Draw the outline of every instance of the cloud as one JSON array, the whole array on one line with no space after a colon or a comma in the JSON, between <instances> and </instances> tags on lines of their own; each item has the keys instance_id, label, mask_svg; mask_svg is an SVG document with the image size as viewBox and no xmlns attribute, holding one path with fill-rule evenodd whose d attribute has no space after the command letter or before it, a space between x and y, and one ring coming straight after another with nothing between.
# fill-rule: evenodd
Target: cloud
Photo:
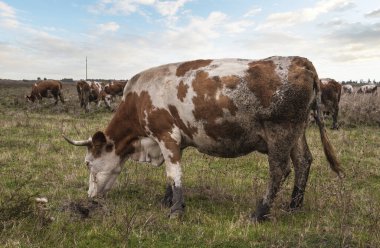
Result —
<instances>
[{"instance_id":1,"label":"cloud","mask_svg":"<svg viewBox=\"0 0 380 248\"><path fill-rule=\"evenodd\" d=\"M323 0L318 2L314 6L310 8L306 8L290 12L276 13L269 15L264 23L259 26L258 29L263 29L280 28L286 26L293 26L300 23L310 22L316 19L319 15L333 11L342 11L346 10L355 6L351 0Z\"/></svg>"},{"instance_id":2,"label":"cloud","mask_svg":"<svg viewBox=\"0 0 380 248\"><path fill-rule=\"evenodd\" d=\"M262 11L262 8L258 7L256 7L252 9L245 13L243 16L247 18L248 17L252 17L256 15Z\"/></svg>"},{"instance_id":3,"label":"cloud","mask_svg":"<svg viewBox=\"0 0 380 248\"><path fill-rule=\"evenodd\" d=\"M0 2L0 26L7 28L17 28L19 25L19 21L17 20L16 13L15 9L6 3L1 1Z\"/></svg>"},{"instance_id":4,"label":"cloud","mask_svg":"<svg viewBox=\"0 0 380 248\"><path fill-rule=\"evenodd\" d=\"M367 17L380 18L380 9L379 9L372 11L366 14L365 13L365 17Z\"/></svg>"},{"instance_id":5,"label":"cloud","mask_svg":"<svg viewBox=\"0 0 380 248\"><path fill-rule=\"evenodd\" d=\"M234 21L230 22L225 25L225 29L227 32L228 33L232 34L243 33L248 28L254 25L255 24L254 22L249 20L243 19L244 20Z\"/></svg>"},{"instance_id":6,"label":"cloud","mask_svg":"<svg viewBox=\"0 0 380 248\"><path fill-rule=\"evenodd\" d=\"M109 22L107 23L98 24L97 26L99 28L97 29L98 33L102 34L108 32L115 32L121 27L115 22Z\"/></svg>"},{"instance_id":7,"label":"cloud","mask_svg":"<svg viewBox=\"0 0 380 248\"><path fill-rule=\"evenodd\" d=\"M179 9L185 5L190 0L179 0L175 1L155 1L154 5L158 12L163 16L173 16L177 13Z\"/></svg>"},{"instance_id":8,"label":"cloud","mask_svg":"<svg viewBox=\"0 0 380 248\"><path fill-rule=\"evenodd\" d=\"M321 39L321 44L316 47L332 61L337 62L363 61L372 60L374 61L379 59L380 55L380 43L378 42L380 39L380 23L375 23L373 24L369 23L355 22L351 23L342 21L338 26L327 27L328 31Z\"/></svg>"},{"instance_id":9,"label":"cloud","mask_svg":"<svg viewBox=\"0 0 380 248\"><path fill-rule=\"evenodd\" d=\"M219 37L220 35L220 29L222 24L227 18L226 14L219 12L215 11L210 13L206 18L198 17L191 17L189 24L183 27L172 27L167 30L164 35L164 39L168 45L177 49L189 49L194 51L209 45L209 41Z\"/></svg>"},{"instance_id":10,"label":"cloud","mask_svg":"<svg viewBox=\"0 0 380 248\"><path fill-rule=\"evenodd\" d=\"M170 1L148 0L101 0L96 4L89 7L89 11L96 13L116 14L129 15L136 12L139 12L141 6L146 6L153 7L160 15L168 17L176 15L180 8L182 8L185 4L192 0L178 0Z\"/></svg>"}]
</instances>

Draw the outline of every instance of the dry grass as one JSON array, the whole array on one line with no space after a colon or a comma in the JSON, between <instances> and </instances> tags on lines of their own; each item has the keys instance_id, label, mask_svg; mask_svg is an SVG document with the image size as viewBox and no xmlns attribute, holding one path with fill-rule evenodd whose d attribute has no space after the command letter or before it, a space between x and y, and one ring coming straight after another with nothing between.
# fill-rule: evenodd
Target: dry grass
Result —
<instances>
[{"instance_id":1,"label":"dry grass","mask_svg":"<svg viewBox=\"0 0 380 248\"><path fill-rule=\"evenodd\" d=\"M380 95L362 94L343 94L340 103L340 112L339 121L344 125L353 127L365 124L365 125L369 125L380 126Z\"/></svg>"}]
</instances>

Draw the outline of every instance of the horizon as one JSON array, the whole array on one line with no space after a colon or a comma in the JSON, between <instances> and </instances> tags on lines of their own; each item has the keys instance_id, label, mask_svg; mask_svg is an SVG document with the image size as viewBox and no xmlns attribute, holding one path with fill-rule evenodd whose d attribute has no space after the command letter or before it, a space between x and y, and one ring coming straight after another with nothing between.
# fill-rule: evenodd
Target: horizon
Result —
<instances>
[{"instance_id":1,"label":"horizon","mask_svg":"<svg viewBox=\"0 0 380 248\"><path fill-rule=\"evenodd\" d=\"M128 79L143 70L164 64L197 59L239 58L260 59L276 55L283 56L300 56L308 58L315 66L320 78L332 78L338 81L380 80L380 4L367 0L329 0L293 2L287 1L257 1L253 3L247 0L234 1L222 0L218 1L182 0L165 1L153 0L91 0L71 1L53 0L47 5L45 1L0 0L0 29L3 34L0 40L0 78L19 80L34 80L38 77L59 79L70 78L74 80L85 79L86 75L85 60L88 56L88 78Z\"/></svg>"}]
</instances>

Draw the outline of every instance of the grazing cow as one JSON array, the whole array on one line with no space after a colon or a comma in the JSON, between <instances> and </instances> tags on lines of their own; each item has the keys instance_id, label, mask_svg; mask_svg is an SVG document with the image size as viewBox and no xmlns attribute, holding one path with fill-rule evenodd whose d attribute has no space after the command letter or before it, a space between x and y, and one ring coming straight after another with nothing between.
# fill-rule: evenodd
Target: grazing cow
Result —
<instances>
[{"instance_id":1,"label":"grazing cow","mask_svg":"<svg viewBox=\"0 0 380 248\"><path fill-rule=\"evenodd\" d=\"M38 99L41 103L43 97L48 98L52 98L52 96L55 100L55 104L59 103L58 102L58 96L62 103L64 103L64 99L62 93L62 84L60 81L54 80L46 80L42 81L39 81L32 86L31 96L25 96L28 101L34 102Z\"/></svg>"},{"instance_id":2,"label":"grazing cow","mask_svg":"<svg viewBox=\"0 0 380 248\"><path fill-rule=\"evenodd\" d=\"M123 94L124 87L128 81L128 80L124 81L114 81L105 85L104 90L106 93L112 96L112 98L115 98L117 96L122 96Z\"/></svg>"},{"instance_id":3,"label":"grazing cow","mask_svg":"<svg viewBox=\"0 0 380 248\"><path fill-rule=\"evenodd\" d=\"M344 93L352 94L354 91L353 92L353 88L352 86L348 84L343 84L345 85L342 85L343 94Z\"/></svg>"},{"instance_id":4,"label":"grazing cow","mask_svg":"<svg viewBox=\"0 0 380 248\"><path fill-rule=\"evenodd\" d=\"M332 129L338 129L338 124L337 122L339 110L339 102L340 102L342 86L337 82L333 79L325 78L327 79L322 79L320 80L321 84L320 83L321 95L321 99L323 110L324 113L329 114L331 111L333 120Z\"/></svg>"},{"instance_id":5,"label":"grazing cow","mask_svg":"<svg viewBox=\"0 0 380 248\"><path fill-rule=\"evenodd\" d=\"M374 84L370 84L372 85L364 85L359 88L357 92L358 93L374 94L378 93L377 92L377 88L378 86Z\"/></svg>"},{"instance_id":6,"label":"grazing cow","mask_svg":"<svg viewBox=\"0 0 380 248\"><path fill-rule=\"evenodd\" d=\"M111 96L105 93L100 83L98 82L94 82L81 80L77 82L77 91L80 104L85 110L87 113L89 110L89 106L90 102L95 102L99 108L101 101L105 101L104 102L107 108L111 109L110 100Z\"/></svg>"},{"instance_id":7,"label":"grazing cow","mask_svg":"<svg viewBox=\"0 0 380 248\"><path fill-rule=\"evenodd\" d=\"M259 221L267 219L270 208L281 185L290 172L290 160L292 160L295 172L295 182L290 205L291 210L301 206L308 178L312 157L306 141L305 132L310 109L314 109L325 154L332 170L342 176L342 171L327 136L319 111L320 97L318 76L311 62L301 57L276 57L259 60L230 59L214 60L198 60L165 65L149 69L134 76L126 85L121 103L105 131L98 131L89 140L75 141L63 136L71 144L88 148L85 160L90 172L88 196L93 197L104 194L109 191L121 171L122 164L128 159L151 163L157 167L165 161L168 183L163 202L170 206L170 217L182 216L185 207L182 189L181 151L188 146L196 147L200 152L215 156L230 158L245 155L255 150L268 155L270 178L265 195L258 203L253 219Z\"/></svg>"}]
</instances>

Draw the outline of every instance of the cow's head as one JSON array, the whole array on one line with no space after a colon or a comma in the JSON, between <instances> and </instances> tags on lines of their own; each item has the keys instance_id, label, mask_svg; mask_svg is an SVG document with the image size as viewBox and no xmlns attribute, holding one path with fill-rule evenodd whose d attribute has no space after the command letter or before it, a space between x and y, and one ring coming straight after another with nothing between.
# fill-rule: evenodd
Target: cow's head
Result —
<instances>
[{"instance_id":1,"label":"cow's head","mask_svg":"<svg viewBox=\"0 0 380 248\"><path fill-rule=\"evenodd\" d=\"M85 161L90 173L88 195L89 197L93 197L105 195L110 190L121 170L122 163L129 158L141 162L148 162L156 166L158 166L162 164L164 160L160 149L158 145L154 140L145 137L134 140L128 147L128 153L121 156L116 153L115 143L105 136L104 132L98 131L93 136L87 140L78 141L74 141L64 136L64 137L70 144L78 146L87 146L87 153L85 157Z\"/></svg>"}]
</instances>

